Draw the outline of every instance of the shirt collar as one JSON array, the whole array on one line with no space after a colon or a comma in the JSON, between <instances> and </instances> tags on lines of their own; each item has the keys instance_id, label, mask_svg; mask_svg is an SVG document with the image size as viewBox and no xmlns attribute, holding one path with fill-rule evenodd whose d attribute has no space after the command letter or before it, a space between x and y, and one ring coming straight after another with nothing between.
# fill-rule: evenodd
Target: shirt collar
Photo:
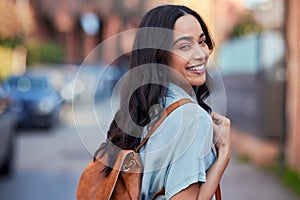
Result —
<instances>
[{"instance_id":1,"label":"shirt collar","mask_svg":"<svg viewBox=\"0 0 300 200\"><path fill-rule=\"evenodd\" d=\"M196 96L194 92L190 92L193 94L189 94L183 89L179 86L173 83L169 83L169 85L167 95L177 100L184 98L189 98L194 101L197 102L197 100Z\"/></svg>"}]
</instances>

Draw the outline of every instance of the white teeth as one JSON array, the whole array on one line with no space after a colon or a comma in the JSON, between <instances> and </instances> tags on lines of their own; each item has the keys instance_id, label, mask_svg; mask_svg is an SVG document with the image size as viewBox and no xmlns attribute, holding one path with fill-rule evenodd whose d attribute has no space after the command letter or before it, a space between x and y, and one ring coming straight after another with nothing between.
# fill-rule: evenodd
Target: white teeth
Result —
<instances>
[{"instance_id":1,"label":"white teeth","mask_svg":"<svg viewBox=\"0 0 300 200\"><path fill-rule=\"evenodd\" d=\"M200 70L204 69L204 65L199 65L199 66L188 68L188 70L196 71L200 71Z\"/></svg>"}]
</instances>

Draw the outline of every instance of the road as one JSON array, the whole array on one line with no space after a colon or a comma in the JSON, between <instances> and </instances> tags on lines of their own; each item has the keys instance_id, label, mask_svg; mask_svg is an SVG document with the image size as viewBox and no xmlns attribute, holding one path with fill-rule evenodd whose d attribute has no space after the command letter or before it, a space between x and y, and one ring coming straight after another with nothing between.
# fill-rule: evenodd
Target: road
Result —
<instances>
[{"instance_id":1,"label":"road","mask_svg":"<svg viewBox=\"0 0 300 200\"><path fill-rule=\"evenodd\" d=\"M75 194L78 181L82 170L92 158L91 154L103 140L103 134L98 137L96 133L100 133L99 125L92 120L90 116L94 114L88 106L83 106L75 110L77 113L72 113L70 107L64 108L61 124L49 130L41 129L19 130L16 134L16 143L14 163L15 167L13 175L9 177L0 177L0 200L71 200L75 199ZM106 123L111 117L106 110L106 114L105 119L101 119L101 123ZM90 139L90 147L87 143L86 138ZM100 112L107 108L100 106ZM73 114L76 118L76 124L74 121Z\"/></svg>"},{"instance_id":2,"label":"road","mask_svg":"<svg viewBox=\"0 0 300 200\"><path fill-rule=\"evenodd\" d=\"M74 200L77 184L82 170L91 159L91 154L103 140L104 138L101 129L107 128L111 117L109 102L106 102L95 107L77 106L75 113L71 113L71 108L65 108L63 111L63 123L60 125L49 130L22 130L17 133L16 144L15 169L14 174L10 177L0 177L0 200ZM223 199L234 200L293 200L300 199L290 194L281 184L278 178L259 170L248 163L239 163L234 156L222 180L222 185ZM75 123L72 116L75 116ZM97 119L100 124L97 124Z\"/></svg>"}]
</instances>

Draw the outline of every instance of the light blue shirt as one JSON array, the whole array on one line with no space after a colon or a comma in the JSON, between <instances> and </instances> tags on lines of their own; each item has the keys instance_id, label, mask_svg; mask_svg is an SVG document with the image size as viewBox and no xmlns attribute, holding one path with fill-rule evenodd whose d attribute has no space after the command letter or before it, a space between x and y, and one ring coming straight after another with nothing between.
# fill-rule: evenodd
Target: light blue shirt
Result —
<instances>
[{"instance_id":1,"label":"light blue shirt","mask_svg":"<svg viewBox=\"0 0 300 200\"><path fill-rule=\"evenodd\" d=\"M157 192L165 187L165 195L156 199L169 199L177 193L194 183L201 182L206 182L206 172L215 160L215 155L213 149L213 133L212 120L208 113L196 103L189 103L179 107L168 116L165 120L156 130L145 145L139 150L144 168L141 191L141 200L149 200ZM182 98L189 98L196 102L195 98L186 93L183 89L174 84L170 84L166 99L166 107L174 102ZM144 135L147 134L148 127L144 127Z\"/></svg>"}]
</instances>

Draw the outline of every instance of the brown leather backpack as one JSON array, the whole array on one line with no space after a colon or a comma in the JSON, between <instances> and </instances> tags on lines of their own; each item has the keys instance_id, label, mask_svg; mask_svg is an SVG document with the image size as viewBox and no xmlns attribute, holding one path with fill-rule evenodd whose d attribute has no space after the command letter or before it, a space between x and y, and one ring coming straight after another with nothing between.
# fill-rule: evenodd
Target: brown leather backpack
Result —
<instances>
[{"instance_id":1,"label":"brown leather backpack","mask_svg":"<svg viewBox=\"0 0 300 200\"><path fill-rule=\"evenodd\" d=\"M106 152L102 158L98 157L95 161L90 162L83 172L80 179L76 195L78 200L107 200L111 199L124 200L140 200L140 194L143 169L142 163L138 153L139 149L144 145L155 130L171 112L181 105L192 102L189 98L184 98L170 105L162 114L160 118L149 131L145 138L135 150L123 150L119 151L116 161L112 170L107 177L103 171L106 166L107 160L107 156ZM160 190L151 198L154 199L160 195L164 194L164 189ZM221 200L220 188L219 185L216 194L217 200Z\"/></svg>"}]
</instances>

